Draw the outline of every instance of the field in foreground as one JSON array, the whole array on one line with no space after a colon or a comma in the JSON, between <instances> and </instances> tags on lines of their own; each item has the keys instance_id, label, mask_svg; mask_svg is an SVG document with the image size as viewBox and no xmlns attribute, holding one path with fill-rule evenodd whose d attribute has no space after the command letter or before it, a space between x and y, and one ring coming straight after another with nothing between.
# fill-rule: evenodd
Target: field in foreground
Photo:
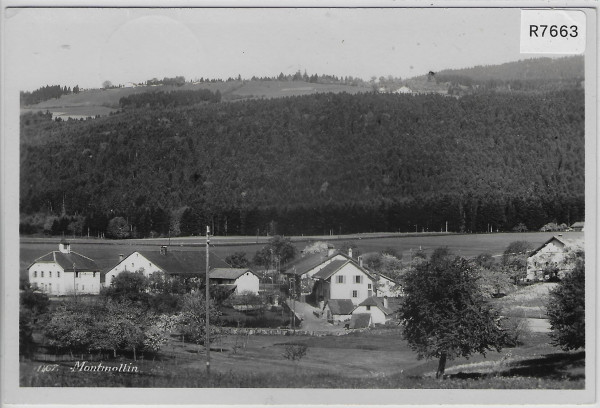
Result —
<instances>
[{"instance_id":1,"label":"field in foreground","mask_svg":"<svg viewBox=\"0 0 600 408\"><path fill-rule=\"evenodd\" d=\"M238 336L224 336L212 349L212 374L209 382L204 369L205 356L201 347L174 341L156 358L135 361L124 357L102 362L106 367L127 364L138 367L138 373L107 373L71 371L77 361L86 361L88 356L75 356L73 360L58 362L54 372L37 372L36 367L53 362L27 361L20 363L20 386L75 386L159 387L304 388L402 388L408 389L429 388L448 388L581 389L585 387L584 372L585 352L562 352L548 344L548 337L543 334L531 334L522 346L488 353L487 358L478 355L468 359L458 359L448 362L446 381L437 381L433 376L437 362L419 360L400 337L398 328L375 332L355 333L344 336L310 337L294 336L247 336L245 346L237 347L245 342ZM308 348L306 356L299 361L293 362L282 357L287 344L305 344ZM87 365L96 365L94 361L88 361Z\"/></svg>"}]
</instances>

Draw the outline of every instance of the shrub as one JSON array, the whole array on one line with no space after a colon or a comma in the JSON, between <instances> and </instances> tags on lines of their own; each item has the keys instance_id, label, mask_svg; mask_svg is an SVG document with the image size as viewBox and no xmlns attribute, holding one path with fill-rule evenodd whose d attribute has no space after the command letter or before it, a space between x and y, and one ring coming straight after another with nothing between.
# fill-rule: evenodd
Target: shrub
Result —
<instances>
[{"instance_id":1,"label":"shrub","mask_svg":"<svg viewBox=\"0 0 600 408\"><path fill-rule=\"evenodd\" d=\"M306 355L308 348L308 346L304 344L286 344L283 355L287 359L293 361L298 361L302 359Z\"/></svg>"}]
</instances>

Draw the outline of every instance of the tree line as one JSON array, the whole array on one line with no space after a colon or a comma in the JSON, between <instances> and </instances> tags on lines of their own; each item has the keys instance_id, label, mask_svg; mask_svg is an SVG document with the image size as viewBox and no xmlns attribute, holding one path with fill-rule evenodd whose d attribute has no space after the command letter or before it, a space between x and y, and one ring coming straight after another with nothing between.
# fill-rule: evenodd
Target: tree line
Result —
<instances>
[{"instance_id":1,"label":"tree line","mask_svg":"<svg viewBox=\"0 0 600 408\"><path fill-rule=\"evenodd\" d=\"M20 102L21 106L28 106L36 104L47 100L60 98L62 95L75 94L79 93L80 89L78 85L74 86L73 88L65 86L61 87L60 85L47 85L31 92L25 91L20 91Z\"/></svg>"}]
</instances>

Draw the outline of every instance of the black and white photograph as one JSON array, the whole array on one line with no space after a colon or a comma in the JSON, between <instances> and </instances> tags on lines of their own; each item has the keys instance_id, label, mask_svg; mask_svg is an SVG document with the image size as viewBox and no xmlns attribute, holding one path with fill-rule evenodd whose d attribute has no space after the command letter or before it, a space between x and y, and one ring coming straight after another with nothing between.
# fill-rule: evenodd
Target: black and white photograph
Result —
<instances>
[{"instance_id":1,"label":"black and white photograph","mask_svg":"<svg viewBox=\"0 0 600 408\"><path fill-rule=\"evenodd\" d=\"M2 170L3 388L8 391L2 402L39 404L62 403L181 403L191 396L211 396L191 403L321 404L490 403L592 403L595 397L596 201L596 20L598 7L542 10L504 3L505 7L293 7L172 7L22 7L15 2L2 4ZM495 391L493 401L472 390ZM164 399L180 393L182 400Z\"/></svg>"}]
</instances>

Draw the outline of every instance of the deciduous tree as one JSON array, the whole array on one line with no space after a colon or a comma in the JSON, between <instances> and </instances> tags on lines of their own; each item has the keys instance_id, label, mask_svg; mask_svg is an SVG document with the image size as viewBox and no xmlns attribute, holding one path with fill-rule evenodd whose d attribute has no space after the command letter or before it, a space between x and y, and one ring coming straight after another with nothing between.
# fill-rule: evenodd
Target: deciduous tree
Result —
<instances>
[{"instance_id":1,"label":"deciduous tree","mask_svg":"<svg viewBox=\"0 0 600 408\"><path fill-rule=\"evenodd\" d=\"M472 263L462 258L452 256L444 248L435 251L429 260L417 264L404 276L403 285L405 295L400 310L403 328L403 335L413 350L417 352L419 358L438 358L439 362L436 377L443 378L447 359L452 359L459 356L468 357L474 353L484 354L493 348L500 351L505 335L498 323L499 319L498 313L487 304L477 284L478 274Z\"/></svg>"}]
</instances>

